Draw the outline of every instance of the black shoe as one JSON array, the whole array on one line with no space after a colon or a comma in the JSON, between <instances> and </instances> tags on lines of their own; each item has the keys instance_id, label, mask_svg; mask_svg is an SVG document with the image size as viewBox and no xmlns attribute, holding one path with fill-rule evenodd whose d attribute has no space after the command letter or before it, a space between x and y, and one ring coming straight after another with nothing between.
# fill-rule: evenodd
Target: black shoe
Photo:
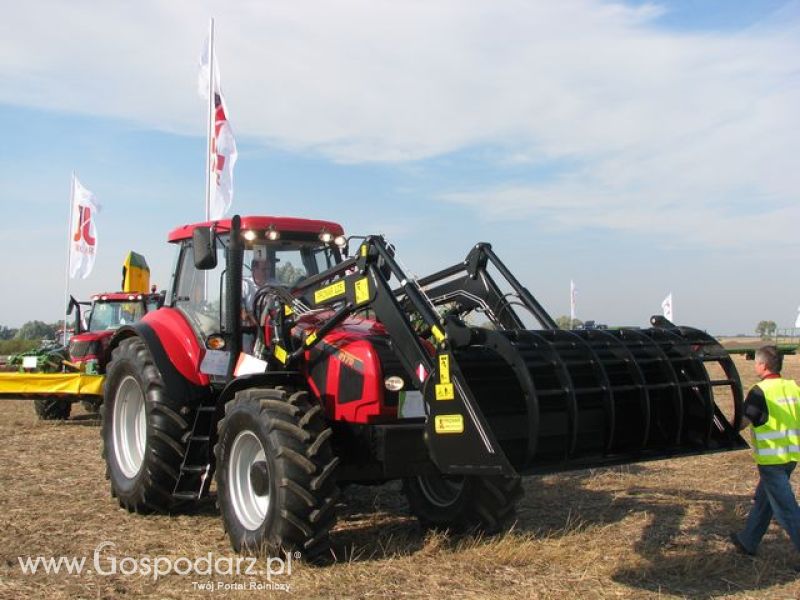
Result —
<instances>
[{"instance_id":1,"label":"black shoe","mask_svg":"<svg viewBox=\"0 0 800 600\"><path fill-rule=\"evenodd\" d=\"M741 542L737 533L733 532L729 534L729 538L732 543L739 552L746 555L751 556L755 556L755 552L748 550Z\"/></svg>"}]
</instances>

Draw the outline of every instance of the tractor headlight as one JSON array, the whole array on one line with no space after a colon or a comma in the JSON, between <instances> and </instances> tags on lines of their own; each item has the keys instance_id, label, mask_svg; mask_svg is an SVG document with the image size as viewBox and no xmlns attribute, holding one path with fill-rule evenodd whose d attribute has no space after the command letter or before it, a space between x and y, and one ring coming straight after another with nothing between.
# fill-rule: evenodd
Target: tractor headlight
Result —
<instances>
[{"instance_id":1,"label":"tractor headlight","mask_svg":"<svg viewBox=\"0 0 800 600\"><path fill-rule=\"evenodd\" d=\"M404 386L404 382L402 378L398 376L391 376L386 378L384 382L385 388L389 391L396 392L402 390Z\"/></svg>"}]
</instances>

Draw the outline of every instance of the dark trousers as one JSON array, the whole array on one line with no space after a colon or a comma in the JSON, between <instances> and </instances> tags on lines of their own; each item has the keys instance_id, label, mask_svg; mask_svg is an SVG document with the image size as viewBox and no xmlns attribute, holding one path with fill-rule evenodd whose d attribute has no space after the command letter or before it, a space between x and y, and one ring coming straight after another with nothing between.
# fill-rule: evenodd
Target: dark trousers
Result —
<instances>
[{"instance_id":1,"label":"dark trousers","mask_svg":"<svg viewBox=\"0 0 800 600\"><path fill-rule=\"evenodd\" d=\"M739 540L747 550L754 553L767 529L773 516L789 536L796 549L800 553L800 510L790 483L790 477L797 463L791 462L780 465L758 465L760 479L754 495L754 500L744 530L738 534Z\"/></svg>"}]
</instances>

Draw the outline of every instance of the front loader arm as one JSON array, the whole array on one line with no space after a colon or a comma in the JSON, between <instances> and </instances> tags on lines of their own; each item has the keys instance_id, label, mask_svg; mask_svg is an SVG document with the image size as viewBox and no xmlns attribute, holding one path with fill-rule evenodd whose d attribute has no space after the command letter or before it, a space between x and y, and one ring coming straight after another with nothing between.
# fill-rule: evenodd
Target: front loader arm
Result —
<instances>
[{"instance_id":1,"label":"front loader arm","mask_svg":"<svg viewBox=\"0 0 800 600\"><path fill-rule=\"evenodd\" d=\"M279 335L272 347L273 356L284 368L288 367L348 316L358 311L369 309L386 329L393 349L410 378L419 381L429 416L425 426L425 440L432 460L441 472L448 474L491 475L511 476L515 473L481 412L477 402L452 353L452 343L447 330L431 302L413 279L408 276L399 265L382 237L368 237L359 248L359 255L347 268L337 267L303 283L296 291L299 300L311 309L334 308L334 313L314 331L307 331L303 343L294 348L290 339ZM436 345L433 357L415 331L410 312L402 306L389 284L392 276L398 281L414 314L419 315L432 334ZM295 308L285 303L275 313L282 318L291 318Z\"/></svg>"},{"instance_id":2,"label":"front loader arm","mask_svg":"<svg viewBox=\"0 0 800 600\"><path fill-rule=\"evenodd\" d=\"M425 277L419 280L419 285L436 305L456 300L465 309L479 308L484 311L489 319L499 328L510 330L520 330L525 329L523 322L511 305L515 304L527 310L538 322L542 328L554 329L558 327L556 323L534 296L516 278L496 254L489 243L481 242L474 246L463 261ZM487 269L489 265L493 266L504 280L511 292L505 295ZM402 290L395 290L398 294L402 295Z\"/></svg>"}]
</instances>

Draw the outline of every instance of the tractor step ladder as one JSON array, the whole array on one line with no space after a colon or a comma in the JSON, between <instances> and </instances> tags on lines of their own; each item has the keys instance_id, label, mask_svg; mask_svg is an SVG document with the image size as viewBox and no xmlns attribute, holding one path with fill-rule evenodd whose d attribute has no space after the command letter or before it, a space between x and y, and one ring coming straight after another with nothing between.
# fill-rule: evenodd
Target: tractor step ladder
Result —
<instances>
[{"instance_id":1,"label":"tractor step ladder","mask_svg":"<svg viewBox=\"0 0 800 600\"><path fill-rule=\"evenodd\" d=\"M211 448L210 448L212 428L215 422L216 406L209 406L201 405L196 409L194 422L191 432L189 432L183 461L180 468L180 472L173 491L173 496L182 500L200 500L208 490L211 481L212 469Z\"/></svg>"}]
</instances>

